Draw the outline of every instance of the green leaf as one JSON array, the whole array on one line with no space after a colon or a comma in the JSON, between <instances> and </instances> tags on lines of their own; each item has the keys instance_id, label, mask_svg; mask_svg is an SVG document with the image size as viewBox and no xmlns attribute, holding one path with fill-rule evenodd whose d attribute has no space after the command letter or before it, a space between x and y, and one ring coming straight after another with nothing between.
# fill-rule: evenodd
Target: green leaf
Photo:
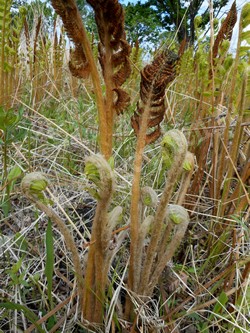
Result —
<instances>
[{"instance_id":1,"label":"green leaf","mask_svg":"<svg viewBox=\"0 0 250 333\"><path fill-rule=\"evenodd\" d=\"M4 66L3 67L5 72L9 73L10 72L13 70L13 66L12 66L6 62L4 62Z\"/></svg>"},{"instance_id":2,"label":"green leaf","mask_svg":"<svg viewBox=\"0 0 250 333\"><path fill-rule=\"evenodd\" d=\"M22 265L23 258L21 258L12 266L11 271L11 272L15 274L18 273L18 272Z\"/></svg>"},{"instance_id":3,"label":"green leaf","mask_svg":"<svg viewBox=\"0 0 250 333\"><path fill-rule=\"evenodd\" d=\"M38 332L42 333L46 333L45 332L38 324L35 323L40 319L35 315L36 314L25 306L12 302L3 302L1 303L0 304L0 308L8 309L11 310L15 310L23 312L27 319L29 319L32 324L34 324Z\"/></svg>"},{"instance_id":4,"label":"green leaf","mask_svg":"<svg viewBox=\"0 0 250 333\"><path fill-rule=\"evenodd\" d=\"M0 206L4 214L4 217L7 217L9 214L10 208L11 206L9 198L8 199L5 195L5 198L3 202L1 202Z\"/></svg>"},{"instance_id":5,"label":"green leaf","mask_svg":"<svg viewBox=\"0 0 250 333\"><path fill-rule=\"evenodd\" d=\"M94 183L98 186L100 183L100 174L98 169L96 165L91 162L86 162L85 166L85 170L84 171L88 179Z\"/></svg>"},{"instance_id":6,"label":"green leaf","mask_svg":"<svg viewBox=\"0 0 250 333\"><path fill-rule=\"evenodd\" d=\"M208 319L209 321L213 320L214 317L219 314L221 317L222 315L222 313L225 308L225 306L228 301L228 297L224 291L223 291L218 298L218 300L214 307L212 312Z\"/></svg>"},{"instance_id":7,"label":"green leaf","mask_svg":"<svg viewBox=\"0 0 250 333\"><path fill-rule=\"evenodd\" d=\"M8 174L7 179L9 182L13 181L17 178L22 174L22 171L20 167L18 166L14 166L10 171Z\"/></svg>"},{"instance_id":8,"label":"green leaf","mask_svg":"<svg viewBox=\"0 0 250 333\"><path fill-rule=\"evenodd\" d=\"M27 251L28 247L28 243L25 238L21 233L17 232L14 237L15 243L19 248L21 250L24 252ZM24 253L23 258L25 255Z\"/></svg>"},{"instance_id":9,"label":"green leaf","mask_svg":"<svg viewBox=\"0 0 250 333\"><path fill-rule=\"evenodd\" d=\"M249 44L250 40L250 31L243 31L241 34L241 40L244 40L248 42Z\"/></svg>"},{"instance_id":10,"label":"green leaf","mask_svg":"<svg viewBox=\"0 0 250 333\"><path fill-rule=\"evenodd\" d=\"M250 49L250 47L248 46L241 46L239 50L239 54L241 57L247 55L247 54Z\"/></svg>"}]
</instances>

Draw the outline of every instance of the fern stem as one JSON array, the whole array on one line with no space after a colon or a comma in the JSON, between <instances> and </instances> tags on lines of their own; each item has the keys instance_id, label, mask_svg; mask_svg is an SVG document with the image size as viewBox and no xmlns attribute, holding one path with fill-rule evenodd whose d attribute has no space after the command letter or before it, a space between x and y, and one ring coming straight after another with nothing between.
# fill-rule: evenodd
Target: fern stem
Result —
<instances>
[{"instance_id":1,"label":"fern stem","mask_svg":"<svg viewBox=\"0 0 250 333\"><path fill-rule=\"evenodd\" d=\"M83 306L83 310L82 314L83 318L91 322L100 323L102 322L102 312L104 300L105 292L105 288L107 281L107 271L108 271L105 259L107 249L105 245L102 240L103 238L102 236L105 231L105 226L107 222L107 212L109 205L109 201L106 197L103 200L99 201L97 205L95 217L93 223L93 227L91 236L91 240L94 240L94 242L90 247L88 257L88 261L86 267L85 282L84 293Z\"/></svg>"},{"instance_id":2,"label":"fern stem","mask_svg":"<svg viewBox=\"0 0 250 333\"><path fill-rule=\"evenodd\" d=\"M140 290L144 292L147 290L150 278L150 274L152 273L152 267L154 258L157 251L158 246L161 235L162 227L164 219L166 215L167 206L169 202L175 182L179 175L182 169L182 165L185 158L186 153L186 149L183 149L175 160L168 172L167 181L160 201L156 211L151 234L151 239L147 250L147 254L141 276L143 277L141 284Z\"/></svg>"},{"instance_id":3,"label":"fern stem","mask_svg":"<svg viewBox=\"0 0 250 333\"><path fill-rule=\"evenodd\" d=\"M9 23L8 20L8 15L10 15L10 9L12 2L13 1L5 1L4 4L4 9L0 20L2 21L1 24L1 54L0 73L0 105L4 104L6 92L6 87L5 82L6 74L4 70L6 57L5 52L5 44L7 36Z\"/></svg>"},{"instance_id":4,"label":"fern stem","mask_svg":"<svg viewBox=\"0 0 250 333\"><path fill-rule=\"evenodd\" d=\"M236 54L235 58L233 71L232 75L231 90L228 108L228 111L226 119L226 123L223 140L223 147L227 147L229 139L230 122L233 109L233 100L235 92L235 88L236 84L238 67L239 63L240 56L241 36L243 28L242 25L242 15L240 19L239 29L239 33L238 37ZM227 163L225 163L226 157L226 150L227 149L223 148L221 153L218 174L217 179L218 177L217 194L220 190L223 179L223 175L227 169ZM218 212L220 216L223 216L224 214L225 209L225 205L221 204ZM223 194L224 192L222 203L225 199L225 194L226 192L224 187Z\"/></svg>"},{"instance_id":5,"label":"fern stem","mask_svg":"<svg viewBox=\"0 0 250 333\"><path fill-rule=\"evenodd\" d=\"M214 93L215 91L215 72L213 55L214 41L214 17L213 12L214 8L213 7L213 0L209 0L210 16L210 59L211 81L211 86L212 90L211 99L211 114L214 115L214 111L215 97ZM218 147L219 146L215 144L219 142L218 141L216 137L212 131L212 138L214 150L213 149L212 160L212 182L210 190L212 199L213 198L215 198L216 188L217 171L216 167L217 163L217 152L216 147ZM212 127L216 126L215 125L215 121L213 116L212 121Z\"/></svg>"},{"instance_id":6,"label":"fern stem","mask_svg":"<svg viewBox=\"0 0 250 333\"><path fill-rule=\"evenodd\" d=\"M154 288L158 281L160 275L166 266L167 264L173 256L176 250L179 246L183 238L189 221L187 220L185 221L184 221L180 224L176 226L177 230L169 244L166 247L166 243L168 234L167 232L164 238L163 237L161 249L158 254L159 259L157 263L157 264L152 271L152 274L150 278L149 289L148 287L146 291L150 296L152 293ZM165 246L165 250L164 252L164 248Z\"/></svg>"},{"instance_id":7,"label":"fern stem","mask_svg":"<svg viewBox=\"0 0 250 333\"><path fill-rule=\"evenodd\" d=\"M109 128L105 112L105 105L102 93L101 83L97 67L94 58L90 42L87 36L86 30L83 25L83 35L84 37L82 41L82 45L85 55L90 67L92 80L93 82L97 105L99 122L100 132L100 150L107 160L111 156L112 146L112 140L110 144L108 139L109 135ZM79 11L78 14L79 16Z\"/></svg>"},{"instance_id":8,"label":"fern stem","mask_svg":"<svg viewBox=\"0 0 250 333\"><path fill-rule=\"evenodd\" d=\"M112 64L110 60L112 56L112 50L110 47L110 42L111 38L110 34L106 33L105 36L105 45L106 57L107 61L105 61L105 68L104 77L106 89L106 97L105 102L106 112L105 117L106 115L106 120L107 127L106 131L107 131L106 135L107 135L106 139L107 151L105 156L107 160L112 154L112 150L113 130L114 118L113 97L113 92L114 86L112 80L113 71Z\"/></svg>"},{"instance_id":9,"label":"fern stem","mask_svg":"<svg viewBox=\"0 0 250 333\"><path fill-rule=\"evenodd\" d=\"M131 244L130 245L130 261L128 277L128 287L130 290L134 290L135 282L136 278L135 275L140 273L141 268L136 266L137 260L137 256L139 233L139 219L140 213L139 209L140 193L140 183L142 163L143 153L146 143L145 138L146 140L147 124L150 113L150 101L151 95L148 99L143 113L141 121L140 130L138 135L135 155L134 168L131 199L130 216L131 219L130 224ZM125 317L128 318L130 314L132 305L127 297L125 312Z\"/></svg>"},{"instance_id":10,"label":"fern stem","mask_svg":"<svg viewBox=\"0 0 250 333\"><path fill-rule=\"evenodd\" d=\"M86 161L85 171L89 177L93 176L94 179L98 178L97 184L98 190L98 202L92 228L91 239L92 245L90 246L87 264L86 266L85 285L82 312L82 317L90 322L102 323L103 306L105 297L105 289L107 282L107 275L109 267L107 268L108 245L112 232L109 233L110 229L108 218L108 210L114 189L114 182L113 173L109 165L101 154L89 157ZM106 237L108 233L110 237Z\"/></svg>"},{"instance_id":11,"label":"fern stem","mask_svg":"<svg viewBox=\"0 0 250 333\"><path fill-rule=\"evenodd\" d=\"M242 84L240 100L239 111L238 117L235 129L234 137L232 142L230 154L230 163L228 167L227 175L227 179L224 186L222 195L221 204L221 209L220 213L223 214L220 216L223 216L227 205L227 199L229 196L231 181L237 160L237 157L239 149L240 139L242 131L242 127L241 124L243 120L244 107L245 103L245 98L247 82L247 77L248 79L247 73L245 73ZM246 196L247 198L247 193Z\"/></svg>"}]
</instances>

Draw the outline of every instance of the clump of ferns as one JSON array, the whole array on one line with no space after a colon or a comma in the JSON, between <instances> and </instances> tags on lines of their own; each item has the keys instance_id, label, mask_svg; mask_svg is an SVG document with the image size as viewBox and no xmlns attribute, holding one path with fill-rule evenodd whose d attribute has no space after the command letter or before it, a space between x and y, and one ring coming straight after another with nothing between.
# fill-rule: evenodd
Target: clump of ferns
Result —
<instances>
[{"instance_id":1,"label":"clump of ferns","mask_svg":"<svg viewBox=\"0 0 250 333\"><path fill-rule=\"evenodd\" d=\"M108 274L114 257L130 230L130 256L127 285L127 290L140 295L151 296L162 272L168 262L173 256L183 237L189 221L188 213L180 205L183 200L193 168L193 158L191 154L191 162L187 160L187 142L183 133L175 129L167 132L161 143L162 153L166 166L166 179L165 186L159 200L154 190L148 186L141 188L143 154L145 146L156 141L161 135L160 124L164 117L165 109L164 99L166 86L175 78L178 58L173 52L166 50L157 55L151 64L146 66L141 72L140 99L131 120L132 126L137 136L133 178L131 195L129 220L124 223L121 205L110 209L116 186L111 156L113 131L116 114L121 114L129 103L129 96L121 87L131 72L129 61L130 48L126 40L124 29L124 19L122 7L117 0L99 1L87 1L94 8L100 41L98 50L105 90L103 95L100 76L79 12L74 1L54 1L52 3L56 11L62 18L66 31L75 45L70 64L70 69L73 74L83 78L90 74L93 82L99 119L100 154L92 155L85 159L85 174L95 187L93 195L97 200L96 212L93 221L87 261L82 264L73 238L68 228L43 198L42 191L47 185L47 178L36 173L28 175L23 179L22 186L24 194L52 219L64 236L66 244L72 254L77 283L77 289L81 308L82 322L103 324L107 288L110 283ZM134 319L134 308L128 292L123 316L128 319ZM182 177L175 205L169 205L176 183L184 169L186 170ZM147 239L148 246L144 247ZM118 229L118 224L123 226Z\"/></svg>"}]
</instances>

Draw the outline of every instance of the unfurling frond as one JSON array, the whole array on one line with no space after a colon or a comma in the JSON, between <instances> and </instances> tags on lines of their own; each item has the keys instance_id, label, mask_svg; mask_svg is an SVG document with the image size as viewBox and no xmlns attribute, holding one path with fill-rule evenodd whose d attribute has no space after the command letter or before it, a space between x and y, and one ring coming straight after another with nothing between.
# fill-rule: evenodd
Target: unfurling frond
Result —
<instances>
[{"instance_id":1,"label":"unfurling frond","mask_svg":"<svg viewBox=\"0 0 250 333\"><path fill-rule=\"evenodd\" d=\"M74 0L65 1L59 0L52 0L52 4L57 14L61 17L66 31L69 38L74 42L75 46L75 51L71 53L71 59L69 65L72 75L79 77L84 78L88 75L90 71L88 63L85 56L84 51L82 46L85 35L84 29L81 17L78 9Z\"/></svg>"},{"instance_id":2,"label":"unfurling frond","mask_svg":"<svg viewBox=\"0 0 250 333\"><path fill-rule=\"evenodd\" d=\"M88 0L87 2L92 6L95 12L95 18L98 30L100 41L98 49L99 51L99 62L100 62L106 87L107 95L111 95L113 102L112 108L114 109L117 114L121 114L128 105L130 100L128 95L121 87L131 73L131 67L128 59L131 49L126 39L124 27L124 12L122 7L117 0L98 1Z\"/></svg>"},{"instance_id":3,"label":"unfurling frond","mask_svg":"<svg viewBox=\"0 0 250 333\"><path fill-rule=\"evenodd\" d=\"M163 119L165 110L165 105L164 98L166 86L175 79L175 68L178 58L179 57L170 50L166 50L156 57L150 65L145 66L141 73L140 96L140 101L137 105L137 109L131 119L132 125L137 136L139 132L142 116L146 107L150 109L149 117L147 124L147 128L156 128L151 133L147 133L146 138L146 143L148 144L153 142L158 139L161 134L160 129L160 124Z\"/></svg>"},{"instance_id":4,"label":"unfurling frond","mask_svg":"<svg viewBox=\"0 0 250 333\"><path fill-rule=\"evenodd\" d=\"M234 1L231 7L229 12L228 12L227 16L222 24L215 41L214 43L213 50L213 57L214 59L217 57L219 48L223 41L226 40L230 41L232 37L233 29L235 25L237 20L237 16L236 1Z\"/></svg>"}]
</instances>

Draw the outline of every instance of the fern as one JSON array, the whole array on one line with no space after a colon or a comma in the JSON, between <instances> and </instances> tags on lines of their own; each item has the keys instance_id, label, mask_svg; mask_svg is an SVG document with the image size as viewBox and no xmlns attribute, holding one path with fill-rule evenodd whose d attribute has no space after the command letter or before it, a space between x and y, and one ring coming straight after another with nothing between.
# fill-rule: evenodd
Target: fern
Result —
<instances>
[{"instance_id":1,"label":"fern","mask_svg":"<svg viewBox=\"0 0 250 333\"><path fill-rule=\"evenodd\" d=\"M11 15L10 11L12 3L12 1L11 0L7 1L2 0L1 2L0 0L0 14L1 12L0 21L0 53L1 60L0 65L0 86L1 84L0 93L0 105L2 105L5 100L6 95L8 90L8 83L7 79L8 75L7 73L13 68L9 62L8 61L8 57L6 51L6 47L9 47L8 43L10 34L11 32ZM11 51L10 49L9 52Z\"/></svg>"},{"instance_id":2,"label":"fern","mask_svg":"<svg viewBox=\"0 0 250 333\"><path fill-rule=\"evenodd\" d=\"M6 105L4 106L9 107L13 104L11 100L11 95L16 88L15 77L16 77L15 72L18 62L18 48L20 41L20 36L23 24L23 20L26 13L25 9L22 7L19 8L19 14L16 14L13 19L11 13L11 9L12 1L0 1L0 60L0 82L1 86L0 91L0 105Z\"/></svg>"},{"instance_id":3,"label":"fern","mask_svg":"<svg viewBox=\"0 0 250 333\"><path fill-rule=\"evenodd\" d=\"M224 40L226 40L230 41L232 37L233 29L237 21L236 1L234 1L225 19L222 24L220 29L215 40L213 47L213 60L215 60L218 55L218 52L219 48Z\"/></svg>"},{"instance_id":4,"label":"fern","mask_svg":"<svg viewBox=\"0 0 250 333\"><path fill-rule=\"evenodd\" d=\"M149 113L147 124L147 129L155 128L154 130L146 134L146 144L149 144L158 139L161 134L160 129L160 124L163 119L166 110L164 99L166 86L175 78L175 68L178 57L174 53L169 50L166 50L155 58L152 64L148 65L142 70L141 74L140 101L137 105L137 109L131 119L132 125L137 136L138 136L141 126L143 115L147 108Z\"/></svg>"}]
</instances>

